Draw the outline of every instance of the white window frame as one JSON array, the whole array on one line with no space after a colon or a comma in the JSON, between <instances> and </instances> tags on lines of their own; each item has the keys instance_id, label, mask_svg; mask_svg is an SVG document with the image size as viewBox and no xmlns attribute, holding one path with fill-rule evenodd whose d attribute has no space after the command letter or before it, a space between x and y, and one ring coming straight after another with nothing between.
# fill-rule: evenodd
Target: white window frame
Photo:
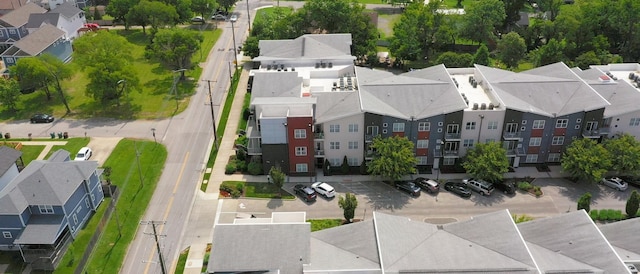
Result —
<instances>
[{"instance_id":1,"label":"white window frame","mask_svg":"<svg viewBox=\"0 0 640 274\"><path fill-rule=\"evenodd\" d=\"M339 150L340 148L340 142L335 141L331 141L333 142L330 142L330 149L335 150Z\"/></svg>"},{"instance_id":2,"label":"white window frame","mask_svg":"<svg viewBox=\"0 0 640 274\"><path fill-rule=\"evenodd\" d=\"M307 156L307 147L302 146L300 147L295 147L295 155L298 156Z\"/></svg>"},{"instance_id":3,"label":"white window frame","mask_svg":"<svg viewBox=\"0 0 640 274\"><path fill-rule=\"evenodd\" d=\"M89 199L87 196L85 199L85 204L88 209L90 206Z\"/></svg>"},{"instance_id":4,"label":"white window frame","mask_svg":"<svg viewBox=\"0 0 640 274\"><path fill-rule=\"evenodd\" d=\"M443 165L447 166L454 165L455 165L455 158L443 158Z\"/></svg>"},{"instance_id":5,"label":"white window frame","mask_svg":"<svg viewBox=\"0 0 640 274\"><path fill-rule=\"evenodd\" d=\"M39 210L40 214L53 214L55 213L52 205L38 205Z\"/></svg>"},{"instance_id":6,"label":"white window frame","mask_svg":"<svg viewBox=\"0 0 640 274\"><path fill-rule=\"evenodd\" d=\"M528 163L536 163L538 160L538 154L527 154L526 157L525 162Z\"/></svg>"},{"instance_id":7,"label":"white window frame","mask_svg":"<svg viewBox=\"0 0 640 274\"><path fill-rule=\"evenodd\" d=\"M360 164L360 162L358 158L349 158L347 159L349 166L359 166Z\"/></svg>"},{"instance_id":8,"label":"white window frame","mask_svg":"<svg viewBox=\"0 0 640 274\"><path fill-rule=\"evenodd\" d=\"M498 127L498 122L496 121L489 121L487 127L487 129L492 130L496 130Z\"/></svg>"},{"instance_id":9,"label":"white window frame","mask_svg":"<svg viewBox=\"0 0 640 274\"><path fill-rule=\"evenodd\" d=\"M358 141L349 141L348 144L348 149L358 149Z\"/></svg>"},{"instance_id":10,"label":"white window frame","mask_svg":"<svg viewBox=\"0 0 640 274\"><path fill-rule=\"evenodd\" d=\"M474 146L474 141L476 140L472 139L464 139L463 142L463 147L465 147L470 148Z\"/></svg>"},{"instance_id":11,"label":"white window frame","mask_svg":"<svg viewBox=\"0 0 640 274\"><path fill-rule=\"evenodd\" d=\"M542 138L540 137L531 137L529 141L529 146L532 147L536 147L541 145Z\"/></svg>"},{"instance_id":12,"label":"white window frame","mask_svg":"<svg viewBox=\"0 0 640 274\"><path fill-rule=\"evenodd\" d=\"M11 232L7 231L3 231L2 234L3 232L3 237L7 239L13 238Z\"/></svg>"},{"instance_id":13,"label":"white window frame","mask_svg":"<svg viewBox=\"0 0 640 274\"><path fill-rule=\"evenodd\" d=\"M426 131L430 131L430 122L419 122L418 125L418 131L422 132Z\"/></svg>"},{"instance_id":14,"label":"white window frame","mask_svg":"<svg viewBox=\"0 0 640 274\"><path fill-rule=\"evenodd\" d=\"M294 129L294 138L297 139L306 139L306 129Z\"/></svg>"},{"instance_id":15,"label":"white window frame","mask_svg":"<svg viewBox=\"0 0 640 274\"><path fill-rule=\"evenodd\" d=\"M532 129L544 129L545 123L547 121L543 120L534 120L532 125Z\"/></svg>"},{"instance_id":16,"label":"white window frame","mask_svg":"<svg viewBox=\"0 0 640 274\"><path fill-rule=\"evenodd\" d=\"M349 129L348 127L349 132L358 132L359 128L358 124L350 124L348 125Z\"/></svg>"},{"instance_id":17,"label":"white window frame","mask_svg":"<svg viewBox=\"0 0 640 274\"><path fill-rule=\"evenodd\" d=\"M336 167L340 166L342 163L342 159L336 158L331 158L330 160L329 158L331 166Z\"/></svg>"},{"instance_id":18,"label":"white window frame","mask_svg":"<svg viewBox=\"0 0 640 274\"><path fill-rule=\"evenodd\" d=\"M75 225L79 224L78 223L77 213L76 215L75 212L72 216L72 218L74 222Z\"/></svg>"},{"instance_id":19,"label":"white window frame","mask_svg":"<svg viewBox=\"0 0 640 274\"><path fill-rule=\"evenodd\" d=\"M467 122L465 128L467 130L475 130L476 124L475 122Z\"/></svg>"},{"instance_id":20,"label":"white window frame","mask_svg":"<svg viewBox=\"0 0 640 274\"><path fill-rule=\"evenodd\" d=\"M296 171L297 173L301 173L308 172L308 164L306 163L297 163L296 166Z\"/></svg>"},{"instance_id":21,"label":"white window frame","mask_svg":"<svg viewBox=\"0 0 640 274\"><path fill-rule=\"evenodd\" d=\"M426 156L417 156L416 159L417 165L427 165L428 163L428 157Z\"/></svg>"},{"instance_id":22,"label":"white window frame","mask_svg":"<svg viewBox=\"0 0 640 274\"><path fill-rule=\"evenodd\" d=\"M556 124L555 128L567 128L568 126L568 119L558 119L556 120Z\"/></svg>"},{"instance_id":23,"label":"white window frame","mask_svg":"<svg viewBox=\"0 0 640 274\"><path fill-rule=\"evenodd\" d=\"M552 140L552 144L550 145L562 145L564 144L565 136L553 136Z\"/></svg>"},{"instance_id":24,"label":"white window frame","mask_svg":"<svg viewBox=\"0 0 640 274\"><path fill-rule=\"evenodd\" d=\"M428 148L428 143L429 143L428 141L430 140L426 139L420 139L418 140L417 140L416 144L416 148L421 149Z\"/></svg>"},{"instance_id":25,"label":"white window frame","mask_svg":"<svg viewBox=\"0 0 640 274\"><path fill-rule=\"evenodd\" d=\"M560 160L560 155L562 154L558 153L549 153L548 158L548 162L559 162Z\"/></svg>"},{"instance_id":26,"label":"white window frame","mask_svg":"<svg viewBox=\"0 0 640 274\"><path fill-rule=\"evenodd\" d=\"M404 132L405 130L405 123L393 123L393 132Z\"/></svg>"},{"instance_id":27,"label":"white window frame","mask_svg":"<svg viewBox=\"0 0 640 274\"><path fill-rule=\"evenodd\" d=\"M640 118L631 118L629 124L629 126L640 126Z\"/></svg>"},{"instance_id":28,"label":"white window frame","mask_svg":"<svg viewBox=\"0 0 640 274\"><path fill-rule=\"evenodd\" d=\"M338 124L334 124L330 125L330 132L335 133L339 133L340 131L340 125Z\"/></svg>"}]
</instances>

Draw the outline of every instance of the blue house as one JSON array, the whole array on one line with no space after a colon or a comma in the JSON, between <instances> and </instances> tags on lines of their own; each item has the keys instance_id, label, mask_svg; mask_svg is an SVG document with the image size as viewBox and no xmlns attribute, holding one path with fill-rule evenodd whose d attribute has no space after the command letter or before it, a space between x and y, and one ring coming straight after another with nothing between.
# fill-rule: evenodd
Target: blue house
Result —
<instances>
[{"instance_id":1,"label":"blue house","mask_svg":"<svg viewBox=\"0 0 640 274\"><path fill-rule=\"evenodd\" d=\"M0 56L7 67L15 65L18 59L38 56L42 54L48 53L65 62L69 61L73 52L70 40L64 36L67 34L62 30L54 26L47 24L45 24L26 37L18 41L2 53Z\"/></svg>"},{"instance_id":2,"label":"blue house","mask_svg":"<svg viewBox=\"0 0 640 274\"><path fill-rule=\"evenodd\" d=\"M30 14L43 14L48 11L34 3L27 3L12 11L0 17L0 52L1 52L7 49L16 42L29 35L28 29L26 27Z\"/></svg>"},{"instance_id":3,"label":"blue house","mask_svg":"<svg viewBox=\"0 0 640 274\"><path fill-rule=\"evenodd\" d=\"M59 151L48 160L37 160L32 162L7 185L0 192L0 250L11 250L20 252L25 263L30 263L34 269L53 270L59 263L67 248L101 203L104 197L99 178L102 172L96 161L69 161L69 152Z\"/></svg>"}]
</instances>

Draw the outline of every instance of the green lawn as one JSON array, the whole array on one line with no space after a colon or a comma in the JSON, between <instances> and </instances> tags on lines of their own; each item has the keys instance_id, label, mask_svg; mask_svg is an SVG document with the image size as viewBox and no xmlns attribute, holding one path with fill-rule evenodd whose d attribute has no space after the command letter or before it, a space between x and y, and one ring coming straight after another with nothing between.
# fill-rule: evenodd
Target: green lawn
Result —
<instances>
[{"instance_id":1,"label":"green lawn","mask_svg":"<svg viewBox=\"0 0 640 274\"><path fill-rule=\"evenodd\" d=\"M280 194L282 199L293 199L294 196L287 192L278 188L275 184L271 184L262 182L245 182L245 192L244 197L265 198L271 198L269 199L278 198Z\"/></svg>"},{"instance_id":2,"label":"green lawn","mask_svg":"<svg viewBox=\"0 0 640 274\"><path fill-rule=\"evenodd\" d=\"M44 149L46 147L43 145L23 145L20 151L22 152L22 159L24 163L25 168L31 161L35 160Z\"/></svg>"},{"instance_id":3,"label":"green lawn","mask_svg":"<svg viewBox=\"0 0 640 274\"><path fill-rule=\"evenodd\" d=\"M244 97L242 110L241 117L238 124L238 131L241 130L245 130L248 122L244 117L245 110L248 110L249 108L251 97L251 93L246 92L245 97Z\"/></svg>"},{"instance_id":4,"label":"green lawn","mask_svg":"<svg viewBox=\"0 0 640 274\"><path fill-rule=\"evenodd\" d=\"M173 273L178 274L182 274L184 271L186 264L186 263L190 249L189 247L188 247L180 253L176 266L175 272Z\"/></svg>"},{"instance_id":5,"label":"green lawn","mask_svg":"<svg viewBox=\"0 0 640 274\"><path fill-rule=\"evenodd\" d=\"M341 219L315 219L317 220L315 220L311 219L306 221L311 223L311 232L330 228L339 226L341 225L343 220Z\"/></svg>"},{"instance_id":6,"label":"green lawn","mask_svg":"<svg viewBox=\"0 0 640 274\"><path fill-rule=\"evenodd\" d=\"M84 147L88 144L90 139L82 137L80 138L59 139L51 140L54 141L67 141L67 144L62 146L58 145L53 146L46 156L45 159L47 159L56 151L60 149L64 149L68 151L71 155L71 159L73 159L75 155L78 151L80 148Z\"/></svg>"}]
</instances>

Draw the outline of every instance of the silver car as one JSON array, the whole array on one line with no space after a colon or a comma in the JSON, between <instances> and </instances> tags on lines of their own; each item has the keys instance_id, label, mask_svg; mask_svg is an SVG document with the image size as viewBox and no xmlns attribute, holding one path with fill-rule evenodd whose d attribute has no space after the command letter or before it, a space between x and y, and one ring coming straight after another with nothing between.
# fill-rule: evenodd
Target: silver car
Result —
<instances>
[{"instance_id":1,"label":"silver car","mask_svg":"<svg viewBox=\"0 0 640 274\"><path fill-rule=\"evenodd\" d=\"M625 191L628 187L628 183L617 177L611 177L609 178L603 178L600 183L601 183L606 186L610 187L619 191Z\"/></svg>"}]
</instances>

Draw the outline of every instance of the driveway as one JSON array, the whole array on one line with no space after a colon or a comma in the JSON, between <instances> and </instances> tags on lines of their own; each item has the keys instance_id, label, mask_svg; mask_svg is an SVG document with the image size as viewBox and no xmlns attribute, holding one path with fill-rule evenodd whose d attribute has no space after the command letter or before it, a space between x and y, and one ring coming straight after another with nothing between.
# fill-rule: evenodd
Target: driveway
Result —
<instances>
[{"instance_id":1,"label":"driveway","mask_svg":"<svg viewBox=\"0 0 640 274\"><path fill-rule=\"evenodd\" d=\"M99 166L103 166L104 163L122 138L120 137L92 137L90 141L87 146L87 147L91 148L93 152L92 156L90 160L97 161ZM71 152L73 158L73 154L77 152Z\"/></svg>"}]
</instances>

